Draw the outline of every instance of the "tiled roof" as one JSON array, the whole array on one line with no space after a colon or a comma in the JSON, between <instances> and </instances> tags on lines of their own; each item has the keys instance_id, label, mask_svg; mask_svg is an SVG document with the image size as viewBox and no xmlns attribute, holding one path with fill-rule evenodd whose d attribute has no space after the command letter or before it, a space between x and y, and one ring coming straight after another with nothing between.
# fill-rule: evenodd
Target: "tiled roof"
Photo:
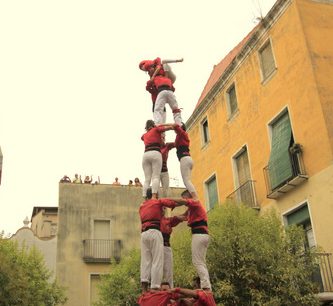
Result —
<instances>
[{"instance_id":1,"label":"tiled roof","mask_svg":"<svg viewBox=\"0 0 333 306\"><path fill-rule=\"evenodd\" d=\"M202 102L205 97L217 82L221 76L234 59L237 55L242 49L244 45L248 42L252 35L256 30L258 26L257 24L257 26L253 28L249 34L235 47L225 56L219 64L215 65L214 66L213 70L206 84L196 105L196 109L201 102Z\"/></svg>"}]
</instances>

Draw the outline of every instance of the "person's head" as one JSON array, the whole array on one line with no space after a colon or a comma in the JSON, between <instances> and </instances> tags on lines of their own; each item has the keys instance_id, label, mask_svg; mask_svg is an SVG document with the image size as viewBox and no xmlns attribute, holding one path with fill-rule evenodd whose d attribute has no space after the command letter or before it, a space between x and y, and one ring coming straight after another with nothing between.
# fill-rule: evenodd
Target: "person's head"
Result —
<instances>
[{"instance_id":1,"label":"person's head","mask_svg":"<svg viewBox=\"0 0 333 306\"><path fill-rule=\"evenodd\" d=\"M166 291L170 289L170 285L169 282L162 282L160 287L161 291Z\"/></svg>"},{"instance_id":2,"label":"person's head","mask_svg":"<svg viewBox=\"0 0 333 306\"><path fill-rule=\"evenodd\" d=\"M132 185L133 183L133 181L131 180L129 180L129 185Z\"/></svg>"},{"instance_id":3,"label":"person's head","mask_svg":"<svg viewBox=\"0 0 333 306\"><path fill-rule=\"evenodd\" d=\"M146 122L145 129L147 131L154 127L155 127L155 123L154 121L150 119L151 120L147 120Z\"/></svg>"},{"instance_id":4,"label":"person's head","mask_svg":"<svg viewBox=\"0 0 333 306\"><path fill-rule=\"evenodd\" d=\"M78 174L75 174L75 178L78 178Z\"/></svg>"},{"instance_id":5,"label":"person's head","mask_svg":"<svg viewBox=\"0 0 333 306\"><path fill-rule=\"evenodd\" d=\"M192 281L192 285L194 289L200 289L201 287L200 281L200 277L198 276L197 276L193 278Z\"/></svg>"},{"instance_id":6,"label":"person's head","mask_svg":"<svg viewBox=\"0 0 333 306\"><path fill-rule=\"evenodd\" d=\"M191 193L187 190L186 190L181 193L181 197L184 199L191 199L192 197Z\"/></svg>"},{"instance_id":7,"label":"person's head","mask_svg":"<svg viewBox=\"0 0 333 306\"><path fill-rule=\"evenodd\" d=\"M139 183L139 181L140 183L139 178L135 178L134 181L135 183Z\"/></svg>"},{"instance_id":8,"label":"person's head","mask_svg":"<svg viewBox=\"0 0 333 306\"><path fill-rule=\"evenodd\" d=\"M154 64L154 61L150 60L144 60L140 62L139 65L139 69L143 71L149 71Z\"/></svg>"},{"instance_id":9,"label":"person's head","mask_svg":"<svg viewBox=\"0 0 333 306\"><path fill-rule=\"evenodd\" d=\"M118 182L118 177L115 177L115 181Z\"/></svg>"}]
</instances>

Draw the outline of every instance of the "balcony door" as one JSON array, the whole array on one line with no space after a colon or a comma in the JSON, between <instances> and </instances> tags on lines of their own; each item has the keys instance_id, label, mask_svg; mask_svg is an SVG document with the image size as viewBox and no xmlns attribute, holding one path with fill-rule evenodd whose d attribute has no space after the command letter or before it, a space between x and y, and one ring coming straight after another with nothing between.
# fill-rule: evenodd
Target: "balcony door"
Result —
<instances>
[{"instance_id":1,"label":"balcony door","mask_svg":"<svg viewBox=\"0 0 333 306\"><path fill-rule=\"evenodd\" d=\"M235 159L236 175L236 186L238 190L237 195L238 201L251 206L254 202L251 180L250 169L247 149L246 146L236 155Z\"/></svg>"},{"instance_id":2,"label":"balcony door","mask_svg":"<svg viewBox=\"0 0 333 306\"><path fill-rule=\"evenodd\" d=\"M93 233L94 245L94 257L97 258L110 258L111 256L111 225L110 220L94 220L94 229Z\"/></svg>"}]
</instances>

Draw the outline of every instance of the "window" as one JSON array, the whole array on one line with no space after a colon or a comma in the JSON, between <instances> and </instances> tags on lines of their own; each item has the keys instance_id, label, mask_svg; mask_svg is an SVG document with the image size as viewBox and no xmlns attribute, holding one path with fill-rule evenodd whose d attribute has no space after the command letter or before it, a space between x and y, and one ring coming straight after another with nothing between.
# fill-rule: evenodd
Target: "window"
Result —
<instances>
[{"instance_id":1,"label":"window","mask_svg":"<svg viewBox=\"0 0 333 306\"><path fill-rule=\"evenodd\" d=\"M111 226L110 220L94 220L94 233L93 231L94 236L92 248L94 258L104 259L111 258L112 251L111 232L110 228Z\"/></svg>"},{"instance_id":2,"label":"window","mask_svg":"<svg viewBox=\"0 0 333 306\"><path fill-rule=\"evenodd\" d=\"M208 210L212 209L218 202L217 185L216 180L216 176L214 175L213 177L208 180L205 184L206 185L206 189L208 200Z\"/></svg>"},{"instance_id":3,"label":"window","mask_svg":"<svg viewBox=\"0 0 333 306\"><path fill-rule=\"evenodd\" d=\"M294 143L289 116L288 112L285 112L275 121L271 125L272 138L271 145L271 151L269 160L268 164L269 176L272 191L285 183L289 179L293 177L293 172L292 163L289 151L289 149Z\"/></svg>"},{"instance_id":4,"label":"window","mask_svg":"<svg viewBox=\"0 0 333 306\"><path fill-rule=\"evenodd\" d=\"M202 122L201 125L202 129L202 133L203 145L207 144L209 141L209 136L208 121L206 117Z\"/></svg>"},{"instance_id":5,"label":"window","mask_svg":"<svg viewBox=\"0 0 333 306\"><path fill-rule=\"evenodd\" d=\"M227 91L227 98L228 112L229 118L232 117L237 110L238 108L237 98L236 93L235 84L232 84Z\"/></svg>"},{"instance_id":6,"label":"window","mask_svg":"<svg viewBox=\"0 0 333 306\"><path fill-rule=\"evenodd\" d=\"M306 237L306 247L310 247L310 248L315 246L315 243L313 231L311 222L307 203L299 208L286 216L287 223L288 225L292 225L294 224L302 227L304 231L304 233Z\"/></svg>"},{"instance_id":7,"label":"window","mask_svg":"<svg viewBox=\"0 0 333 306\"><path fill-rule=\"evenodd\" d=\"M101 280L100 275L98 274L91 274L90 277L90 305L92 305L98 301L99 297L99 291L98 286Z\"/></svg>"},{"instance_id":8,"label":"window","mask_svg":"<svg viewBox=\"0 0 333 306\"><path fill-rule=\"evenodd\" d=\"M275 71L276 67L273 54L272 46L270 40L268 40L259 51L260 64L261 66L262 79L265 80Z\"/></svg>"},{"instance_id":9,"label":"window","mask_svg":"<svg viewBox=\"0 0 333 306\"><path fill-rule=\"evenodd\" d=\"M245 145L240 152L235 156L234 160L236 171L236 184L238 188L237 197L239 201L245 204L252 206L254 205L254 194L252 189L252 185L250 171L248 155L247 148Z\"/></svg>"}]
</instances>

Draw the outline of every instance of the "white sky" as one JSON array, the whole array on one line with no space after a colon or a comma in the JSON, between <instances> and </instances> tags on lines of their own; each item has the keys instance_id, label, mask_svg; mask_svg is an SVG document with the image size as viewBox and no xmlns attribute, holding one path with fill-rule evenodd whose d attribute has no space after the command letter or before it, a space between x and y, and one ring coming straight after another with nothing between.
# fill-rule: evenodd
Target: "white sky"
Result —
<instances>
[{"instance_id":1,"label":"white sky","mask_svg":"<svg viewBox=\"0 0 333 306\"><path fill-rule=\"evenodd\" d=\"M145 120L152 118L150 94L144 89L148 76L137 67L142 59L167 58L184 58L184 62L171 65L177 76L175 92L184 122L190 117L213 68L255 25L255 17L266 14L276 0L216 0L196 1L124 0L120 1L104 0L38 0L0 1L0 144L3 154L3 172L0 190L0 230L14 234L26 216L31 217L33 206L58 206L58 182L65 173L72 179L74 174L100 176L101 183L112 183L117 175L122 185L138 176L142 182L144 178L141 164L143 144L140 138L144 131ZM183 186L175 151L169 153L169 176L178 178L179 185ZM174 132L168 132L166 140L174 140ZM167 108L168 122L172 122L171 111ZM176 186L176 180L171 180L171 185Z\"/></svg>"}]
</instances>

